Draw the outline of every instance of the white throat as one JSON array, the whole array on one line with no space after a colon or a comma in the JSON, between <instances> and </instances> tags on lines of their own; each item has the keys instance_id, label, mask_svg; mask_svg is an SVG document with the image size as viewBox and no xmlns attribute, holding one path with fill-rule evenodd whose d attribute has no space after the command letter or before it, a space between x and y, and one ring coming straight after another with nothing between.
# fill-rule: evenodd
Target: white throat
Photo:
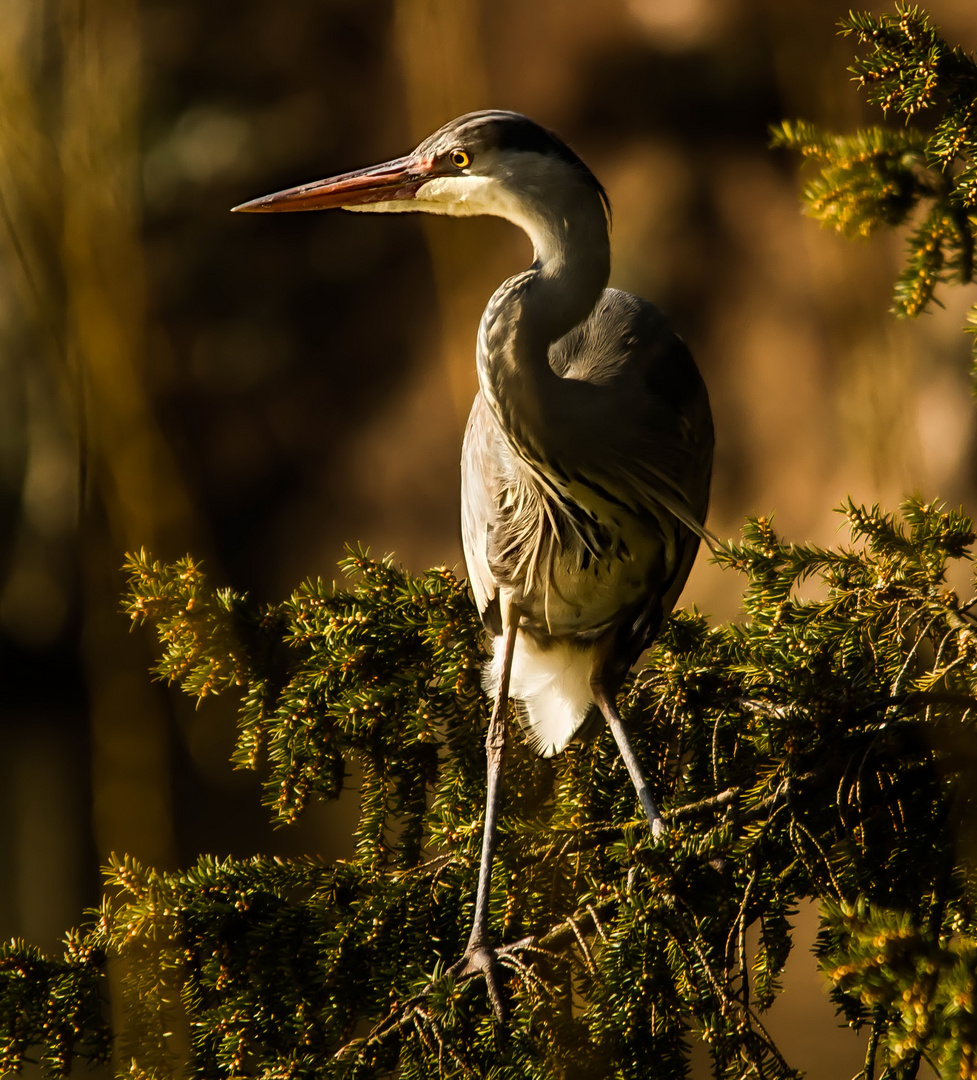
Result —
<instances>
[{"instance_id":1,"label":"white throat","mask_svg":"<svg viewBox=\"0 0 977 1080\"><path fill-rule=\"evenodd\" d=\"M557 242L552 225L542 214L534 214L526 202L512 195L496 180L490 177L470 174L435 178L418 187L414 198L347 206L348 210L362 212L423 212L455 216L495 216L504 218L521 228L532 241L537 259L544 264L559 258L561 249Z\"/></svg>"}]
</instances>

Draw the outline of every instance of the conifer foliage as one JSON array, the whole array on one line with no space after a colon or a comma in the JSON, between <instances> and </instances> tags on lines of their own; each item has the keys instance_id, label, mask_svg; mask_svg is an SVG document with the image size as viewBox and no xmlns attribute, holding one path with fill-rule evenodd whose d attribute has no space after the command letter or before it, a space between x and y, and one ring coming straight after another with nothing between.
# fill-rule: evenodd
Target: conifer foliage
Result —
<instances>
[{"instance_id":1,"label":"conifer foliage","mask_svg":"<svg viewBox=\"0 0 977 1080\"><path fill-rule=\"evenodd\" d=\"M896 282L893 311L900 316L916 316L934 302L936 289L943 282L969 283L973 279L977 186L977 61L961 49L948 45L920 8L899 2L893 14L851 13L841 24L843 34L852 35L864 49L851 69L857 83L865 89L869 102L914 122L902 128L875 127L847 135L829 134L809 123L786 121L773 132L774 144L798 150L817 164L819 172L807 185L803 197L810 215L848 236L866 236L878 228L910 224L906 266ZM968 319L977 330L977 305Z\"/></svg>"},{"instance_id":2,"label":"conifer foliage","mask_svg":"<svg viewBox=\"0 0 977 1080\"><path fill-rule=\"evenodd\" d=\"M195 695L240 694L237 763L264 770L268 805L278 818L292 820L312 798L340 798L344 771L362 775L356 855L348 861L204 858L186 872L163 874L119 858L108 870L110 893L96 921L73 933L61 962L15 943L0 956L0 1020L5 1068L38 1054L49 1076L62 1075L75 1055L95 1060L110 1048L100 1006L106 956L119 965L128 1020L115 1045L117 1061L139 1076L167 1076L179 1066L195 1076L498 1076L556 1077L683 1075L692 1038L706 1040L719 1076L794 1076L759 1015L774 1000L791 943L790 917L803 897L825 901L820 957L846 1019L871 1031L869 1075L910 1076L924 1052L950 1075L975 1076L977 947L972 866L958 856L977 835L974 709L977 704L977 602L947 587L947 565L969 556L975 533L965 516L914 500L897 516L849 505L843 509L856 545L835 550L785 543L759 518L719 558L745 581L743 622L712 629L695 611L677 614L623 700L671 827L662 843L652 843L612 741L606 733L549 764L538 762L514 735L491 923L500 943L534 935L539 950L509 972L510 1020L500 1029L479 982L456 984L442 975L464 947L476 877L483 797L485 701L480 689L481 632L463 586L443 567L418 578L360 552L349 555L345 588L309 583L283 604L267 607L210 585L193 559L162 566L141 553L129 561L131 615L156 627L164 647L158 673Z\"/></svg>"},{"instance_id":3,"label":"conifer foliage","mask_svg":"<svg viewBox=\"0 0 977 1080\"><path fill-rule=\"evenodd\" d=\"M60 959L17 940L0 949L0 1072L37 1060L45 1077L64 1077L75 1062L106 1062L134 1077L384 1077L640 1078L687 1076L692 1042L705 1043L717 1078L798 1076L765 1029L762 1014L775 1001L792 943L791 918L802 900L822 905L817 954L843 1021L866 1035L865 1080L911 1080L925 1057L942 1077L977 1077L977 598L950 585L971 558L976 535L970 518L917 497L894 514L849 503L842 508L851 544L834 549L785 542L762 517L715 557L744 583L742 619L714 628L694 610L675 613L620 701L669 828L654 842L607 731L550 762L535 760L512 723L490 924L499 945L530 937L534 946L506 959L507 1023L499 1025L480 981L455 982L445 974L463 950L472 914L484 803L485 697L481 689L482 632L463 583L444 567L416 577L361 550L350 551L339 587L312 580L281 604L265 605L211 584L192 557L167 566L142 553L128 559L128 613L160 635L159 675L199 699L234 693L239 704L235 764L261 772L268 811L282 824L295 820L314 799L358 800L355 854L349 860L202 857L191 869L165 874L121 856L110 863L103 907L69 936ZM896 296L901 314L922 311L940 280L971 278L972 212L977 193L972 126L977 90L974 61L945 45L918 10L901 6L889 17L850 16L844 27L869 48L855 69L875 102L914 117L924 108L940 112L932 133L879 129L839 138L793 123L777 135L822 165L806 196L811 212L852 236L904 222L925 203ZM109 965L116 990L115 1031L105 1021Z\"/></svg>"}]
</instances>

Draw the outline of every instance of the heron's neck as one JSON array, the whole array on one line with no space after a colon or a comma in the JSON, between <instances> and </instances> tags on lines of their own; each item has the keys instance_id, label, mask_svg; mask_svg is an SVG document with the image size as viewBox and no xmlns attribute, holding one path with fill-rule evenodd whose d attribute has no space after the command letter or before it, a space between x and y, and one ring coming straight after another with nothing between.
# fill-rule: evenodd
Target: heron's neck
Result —
<instances>
[{"instance_id":1,"label":"heron's neck","mask_svg":"<svg viewBox=\"0 0 977 1080\"><path fill-rule=\"evenodd\" d=\"M569 215L561 215L559 206L522 225L532 239L536 256L522 300L517 329L526 353L517 359L522 363L541 364L549 371L547 352L550 345L589 316L607 284L610 268L610 251L607 221L602 205L594 198L592 204Z\"/></svg>"},{"instance_id":2,"label":"heron's neck","mask_svg":"<svg viewBox=\"0 0 977 1080\"><path fill-rule=\"evenodd\" d=\"M610 265L609 235L603 206L595 196L593 204L564 215L557 206L517 221L533 241L536 258L531 268L504 282L485 308L480 329L478 355L479 378L482 391L512 434L540 430L540 410L553 395L559 393L560 378L549 365L549 347L591 314L608 281Z\"/></svg>"}]
</instances>

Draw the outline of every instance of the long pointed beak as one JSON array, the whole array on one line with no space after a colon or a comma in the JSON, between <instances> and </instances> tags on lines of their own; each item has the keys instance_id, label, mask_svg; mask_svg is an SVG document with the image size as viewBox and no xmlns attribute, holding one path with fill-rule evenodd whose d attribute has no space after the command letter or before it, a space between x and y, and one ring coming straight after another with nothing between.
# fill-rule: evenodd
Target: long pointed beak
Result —
<instances>
[{"instance_id":1,"label":"long pointed beak","mask_svg":"<svg viewBox=\"0 0 977 1080\"><path fill-rule=\"evenodd\" d=\"M435 159L410 155L330 178L291 188L251 200L233 208L233 212L289 212L333 208L414 198L416 190L435 175Z\"/></svg>"}]
</instances>

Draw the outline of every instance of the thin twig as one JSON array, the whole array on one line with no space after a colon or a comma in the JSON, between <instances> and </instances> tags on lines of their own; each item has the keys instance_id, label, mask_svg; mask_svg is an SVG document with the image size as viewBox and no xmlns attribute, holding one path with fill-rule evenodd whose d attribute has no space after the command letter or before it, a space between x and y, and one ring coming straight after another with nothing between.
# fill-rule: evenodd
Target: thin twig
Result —
<instances>
[{"instance_id":1,"label":"thin twig","mask_svg":"<svg viewBox=\"0 0 977 1080\"><path fill-rule=\"evenodd\" d=\"M698 801L662 811L662 815L666 820L677 821L716 809L723 809L738 798L743 790L738 786L734 786L715 795L704 798Z\"/></svg>"},{"instance_id":2,"label":"thin twig","mask_svg":"<svg viewBox=\"0 0 977 1080\"><path fill-rule=\"evenodd\" d=\"M593 921L595 929L605 944L608 943L609 939L605 931L596 911L592 905L588 903L586 906L586 911L591 917Z\"/></svg>"},{"instance_id":3,"label":"thin twig","mask_svg":"<svg viewBox=\"0 0 977 1080\"><path fill-rule=\"evenodd\" d=\"M581 932L576 920L569 918L567 920L576 937L581 952L584 957L588 971L592 974L596 974L596 967L589 947L584 936Z\"/></svg>"}]
</instances>

